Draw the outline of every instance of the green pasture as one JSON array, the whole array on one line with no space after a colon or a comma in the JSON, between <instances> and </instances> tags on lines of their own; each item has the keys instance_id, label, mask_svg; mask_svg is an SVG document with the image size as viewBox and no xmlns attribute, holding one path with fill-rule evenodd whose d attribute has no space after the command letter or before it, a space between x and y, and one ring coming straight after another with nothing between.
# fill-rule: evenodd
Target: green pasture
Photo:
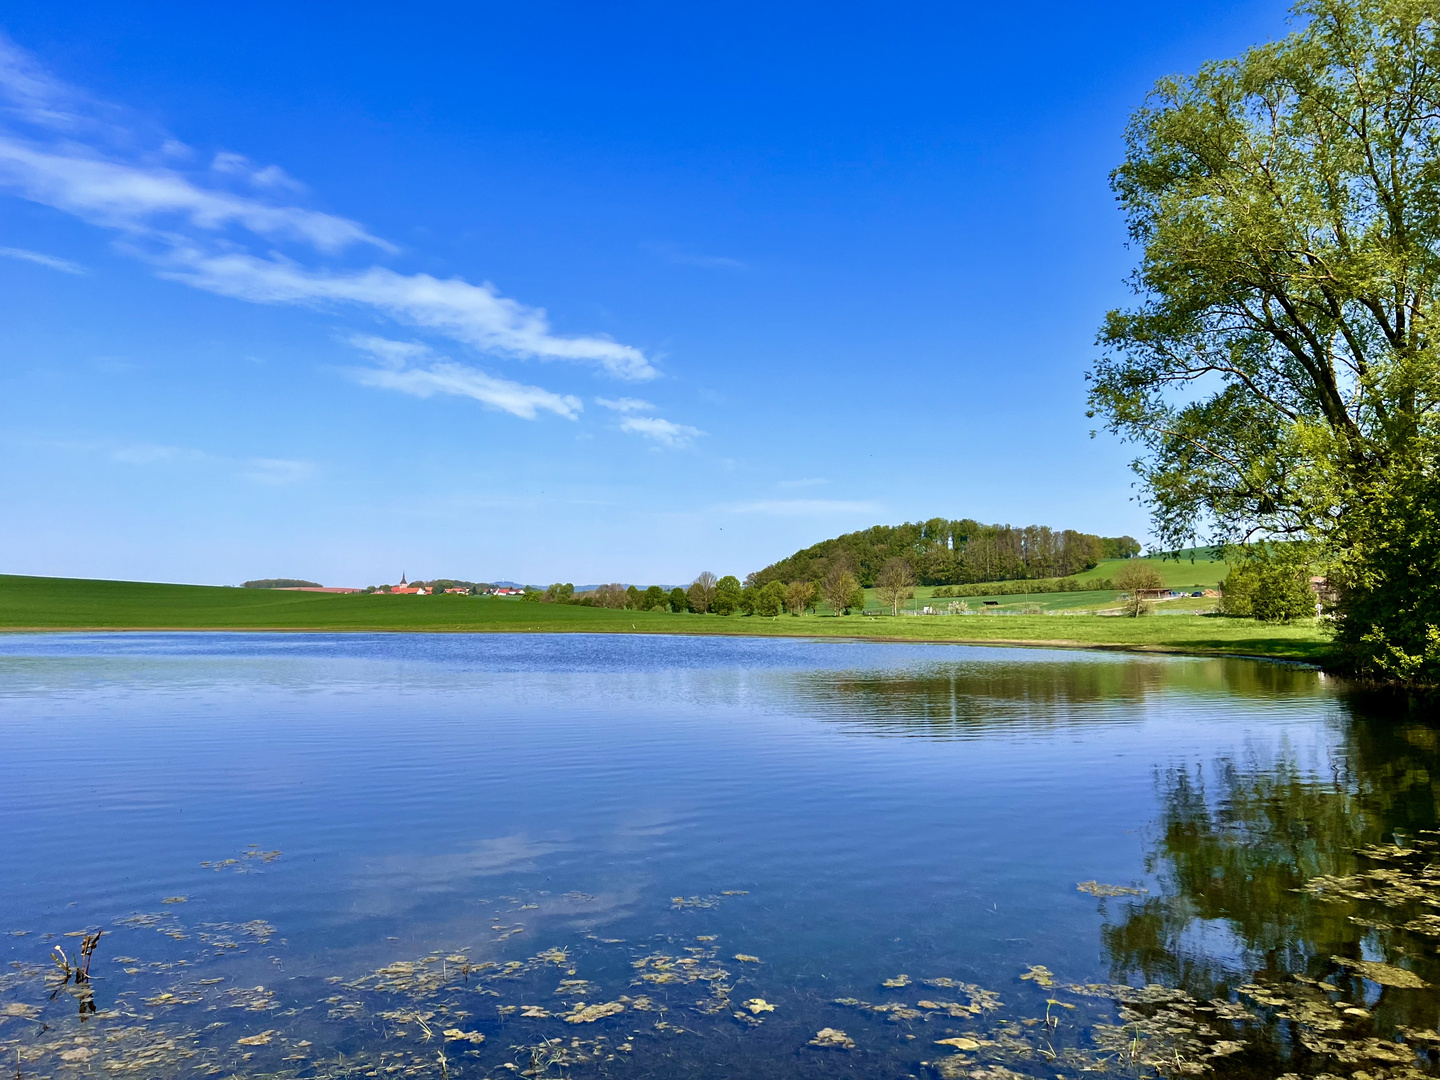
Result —
<instances>
[{"instance_id":1,"label":"green pasture","mask_svg":"<svg viewBox=\"0 0 1440 1080\"><path fill-rule=\"evenodd\" d=\"M764 618L622 611L467 596L410 596L322 594L200 586L9 576L0 576L0 628L12 630L235 630L467 632L647 632L864 638L868 639L1076 646L1194 653L1255 655L1320 662L1325 658L1329 639L1314 623L1269 627L1249 620L1185 614L1135 619L1065 613L1060 607L1042 615L890 616L867 615ZM1050 594L1068 601L1087 594Z\"/></svg>"},{"instance_id":2,"label":"green pasture","mask_svg":"<svg viewBox=\"0 0 1440 1080\"><path fill-rule=\"evenodd\" d=\"M1095 591L1017 594L1004 591L1005 583L995 583L1001 591L985 595L935 599L934 594L938 586L916 586L914 598L904 605L906 609L918 609L928 605L943 608L952 600L964 601L972 609L984 608L985 601L995 601L999 612L1012 612L1037 605L1044 611L1071 610L1101 610L1119 607L1120 591ZM1230 571L1227 562L1209 558L1191 558L1189 553L1181 553L1179 558L1166 559L1157 557L1103 560L1094 569L1074 575L1067 579L1083 583L1096 579L1112 579L1123 567L1139 565L1152 569L1161 577L1164 587L1176 590L1192 591L1217 588ZM1157 606L1157 611L1168 614L1183 610L1210 611L1217 607L1214 597L1167 601ZM887 609L873 588L866 590L866 612L879 612Z\"/></svg>"},{"instance_id":3,"label":"green pasture","mask_svg":"<svg viewBox=\"0 0 1440 1080\"><path fill-rule=\"evenodd\" d=\"M1221 560L1206 558L1191 559L1188 553L1181 553L1178 559L1167 559L1155 557L1103 560L1093 569L1072 576L1072 580L1087 581L1094 578L1112 579L1125 566L1138 564L1154 570L1160 575L1166 587L1174 589L1193 589L1216 588L1229 572L1229 565Z\"/></svg>"},{"instance_id":4,"label":"green pasture","mask_svg":"<svg viewBox=\"0 0 1440 1080\"><path fill-rule=\"evenodd\" d=\"M943 612L952 603L965 603L973 613L988 610L1004 613L1015 613L1027 608L1039 607L1042 611L1093 610L1118 607L1120 593L1116 591L1093 591L1023 594L998 594L970 597L933 597L938 586L917 586L914 598L903 603L902 610L917 611L927 606ZM866 589L866 613L886 613L890 609L879 598L876 589ZM995 608L985 608L986 601L995 601ZM821 608L828 613L828 607Z\"/></svg>"}]
</instances>

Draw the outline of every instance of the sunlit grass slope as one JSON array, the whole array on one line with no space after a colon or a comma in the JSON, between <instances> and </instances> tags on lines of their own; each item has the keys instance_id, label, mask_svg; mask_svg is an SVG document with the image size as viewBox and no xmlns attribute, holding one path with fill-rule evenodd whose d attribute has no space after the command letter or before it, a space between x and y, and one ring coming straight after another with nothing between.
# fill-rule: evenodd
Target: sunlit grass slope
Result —
<instances>
[{"instance_id":1,"label":"sunlit grass slope","mask_svg":"<svg viewBox=\"0 0 1440 1080\"><path fill-rule=\"evenodd\" d=\"M1185 588L1201 589L1217 587L1229 572L1228 564L1220 560L1196 557L1193 561L1188 553L1181 553L1179 560L1154 557L1145 558L1101 560L1094 569L1073 575L1073 580L1086 581L1096 578L1112 579L1124 566L1139 564L1155 571L1160 575L1166 587L1174 589Z\"/></svg>"},{"instance_id":2,"label":"sunlit grass slope","mask_svg":"<svg viewBox=\"0 0 1440 1080\"><path fill-rule=\"evenodd\" d=\"M1233 653L1322 661L1329 645L1323 632L1310 623L1278 628L1246 620L1184 615L1135 619L1079 615L988 615L925 617L822 616L757 618L619 611L462 596L435 597L321 594L197 586L10 576L0 576L0 628L44 630L114 629L495 632L641 632L873 638L896 640L1051 644L1209 653Z\"/></svg>"}]
</instances>

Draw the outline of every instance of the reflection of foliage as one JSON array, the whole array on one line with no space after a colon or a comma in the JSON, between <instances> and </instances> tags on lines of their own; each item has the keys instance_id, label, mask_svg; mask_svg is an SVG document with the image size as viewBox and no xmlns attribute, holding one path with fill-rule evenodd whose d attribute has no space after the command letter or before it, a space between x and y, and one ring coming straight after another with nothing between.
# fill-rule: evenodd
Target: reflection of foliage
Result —
<instances>
[{"instance_id":1,"label":"reflection of foliage","mask_svg":"<svg viewBox=\"0 0 1440 1080\"><path fill-rule=\"evenodd\" d=\"M1315 1054L1351 1063L1364 1059L1398 1061L1393 1044L1374 1041L1436 1028L1437 1001L1419 988L1440 978L1433 942L1440 903L1429 868L1440 845L1417 835L1436 825L1436 744L1432 731L1359 714L1350 728L1348 744L1324 776L1305 771L1294 760L1220 760L1210 772L1175 767L1158 777L1162 810L1150 865L1165 885L1160 896L1129 902L1101 933L1117 983L1134 976L1182 988L1198 1000L1230 1001L1236 991L1261 1012L1244 1024L1254 1053L1294 1069L1296 1055Z\"/></svg>"},{"instance_id":2,"label":"reflection of foliage","mask_svg":"<svg viewBox=\"0 0 1440 1080\"><path fill-rule=\"evenodd\" d=\"M1233 696L1259 698L1317 696L1322 693L1314 671L1248 661L1208 660L1110 663L1085 661L947 664L908 673L826 672L803 675L794 682L807 705L840 718L869 734L925 735L938 738L972 737L987 728L1022 722L1049 725L1083 721L1097 724L1107 717L1122 722L1137 718L1123 707L1171 693L1213 695L1217 681ZM1091 706L1109 705L1101 712Z\"/></svg>"}]
</instances>

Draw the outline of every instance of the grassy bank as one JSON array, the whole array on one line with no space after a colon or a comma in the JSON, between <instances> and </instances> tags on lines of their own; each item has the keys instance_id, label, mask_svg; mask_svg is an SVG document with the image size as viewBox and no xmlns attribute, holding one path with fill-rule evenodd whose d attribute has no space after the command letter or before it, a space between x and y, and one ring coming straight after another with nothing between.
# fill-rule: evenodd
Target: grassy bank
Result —
<instances>
[{"instance_id":1,"label":"grassy bank","mask_svg":"<svg viewBox=\"0 0 1440 1080\"><path fill-rule=\"evenodd\" d=\"M1248 620L1182 615L1130 619L1084 615L850 616L755 618L624 611L529 603L518 600L445 595L435 597L319 594L231 588L51 578L0 576L0 630L250 630L492 632L650 632L870 638L891 640L1063 645L1199 653L1243 654L1322 662L1329 645L1324 633L1313 625L1267 626Z\"/></svg>"}]
</instances>

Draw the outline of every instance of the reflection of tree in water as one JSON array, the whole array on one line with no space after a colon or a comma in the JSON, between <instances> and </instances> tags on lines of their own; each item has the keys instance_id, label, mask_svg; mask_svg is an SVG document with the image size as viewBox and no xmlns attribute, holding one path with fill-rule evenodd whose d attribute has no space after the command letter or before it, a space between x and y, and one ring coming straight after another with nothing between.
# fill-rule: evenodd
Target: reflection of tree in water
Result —
<instances>
[{"instance_id":1,"label":"reflection of tree in water","mask_svg":"<svg viewBox=\"0 0 1440 1080\"><path fill-rule=\"evenodd\" d=\"M1101 937L1115 980L1179 986L1200 1000L1246 998L1244 987L1308 988L1313 1016L1331 1010L1349 1026L1326 1036L1356 1047L1364 1038L1403 1038L1414 1046L1437 1027L1436 991L1392 984L1440 981L1435 946L1440 896L1426 889L1426 865L1435 863L1440 763L1435 730L1395 719L1393 712L1370 703L1354 704L1344 746L1325 772L1307 771L1293 760L1221 759L1210 770L1171 768L1157 777L1162 806L1149 867L1163 882L1161 895L1112 907ZM1323 1042L1313 1027L1260 1010L1246 1027L1252 1051L1229 1062L1227 1068L1245 1072L1267 1061L1281 1071L1303 1065L1307 1046Z\"/></svg>"},{"instance_id":2,"label":"reflection of tree in water","mask_svg":"<svg viewBox=\"0 0 1440 1080\"><path fill-rule=\"evenodd\" d=\"M1049 726L1080 721L1109 722L1137 718L1126 707L1140 705L1162 694L1194 694L1197 700L1214 701L1217 687L1231 695L1250 699L1323 695L1316 673L1303 668L1241 660L1098 660L1078 657L1075 661L1021 661L943 664L911 672L807 672L792 684L806 706L868 734L941 737L969 737L988 727L1024 722Z\"/></svg>"}]
</instances>

